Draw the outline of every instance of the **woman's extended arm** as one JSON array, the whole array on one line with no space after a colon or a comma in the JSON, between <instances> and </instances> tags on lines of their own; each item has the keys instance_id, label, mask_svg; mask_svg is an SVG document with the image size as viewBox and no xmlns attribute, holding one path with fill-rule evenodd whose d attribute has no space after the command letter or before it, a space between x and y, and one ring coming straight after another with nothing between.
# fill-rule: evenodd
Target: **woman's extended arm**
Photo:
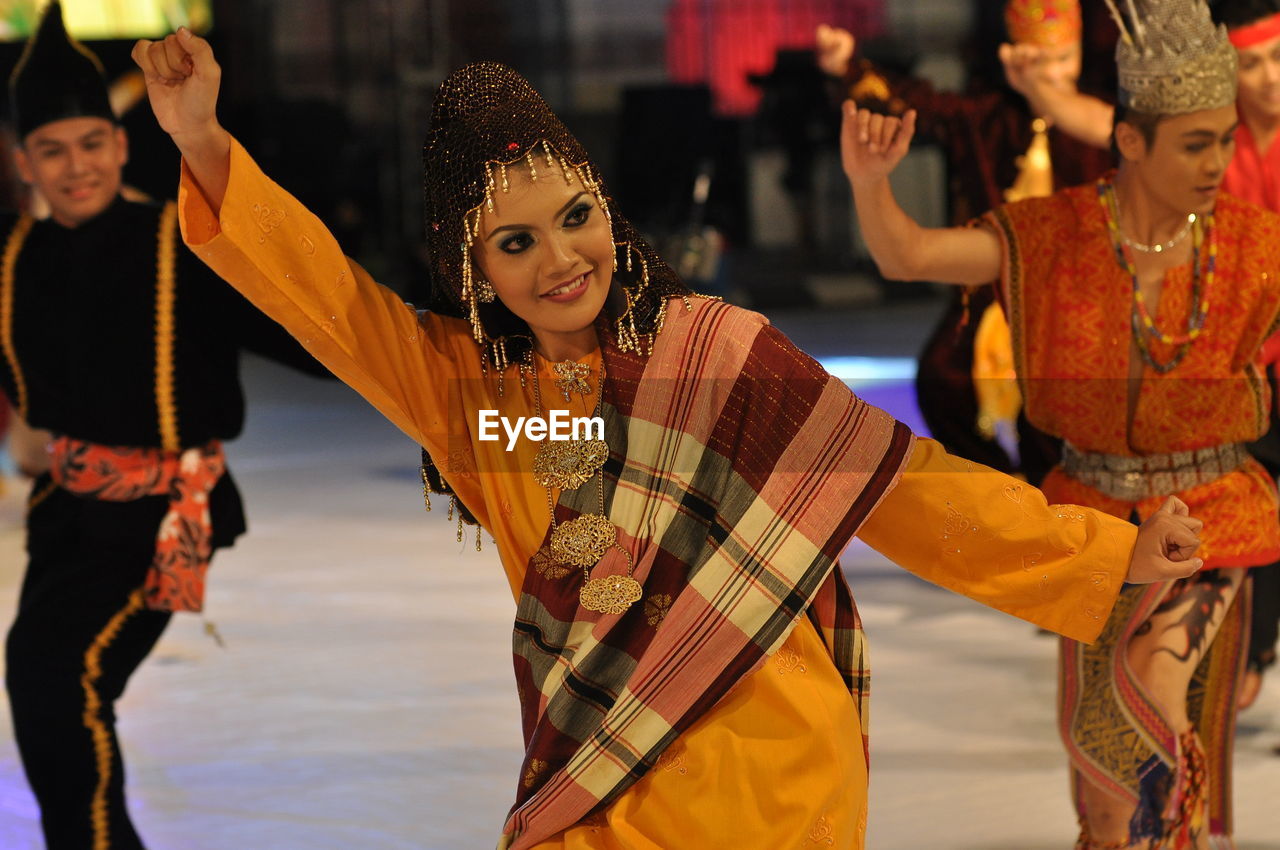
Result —
<instances>
[{"instance_id":1,"label":"woman's extended arm","mask_svg":"<svg viewBox=\"0 0 1280 850\"><path fill-rule=\"evenodd\" d=\"M168 131L184 156L178 206L184 240L201 259L256 306L298 338L313 356L365 397L397 426L438 456L447 451L448 377L453 362L448 320L435 318L420 325L417 313L394 292L374 282L366 272L346 256L322 222L292 196L268 178L217 121L215 111L221 72L206 41L184 30L156 42L138 41L132 53L145 75L150 101L162 128Z\"/></svg>"}]
</instances>

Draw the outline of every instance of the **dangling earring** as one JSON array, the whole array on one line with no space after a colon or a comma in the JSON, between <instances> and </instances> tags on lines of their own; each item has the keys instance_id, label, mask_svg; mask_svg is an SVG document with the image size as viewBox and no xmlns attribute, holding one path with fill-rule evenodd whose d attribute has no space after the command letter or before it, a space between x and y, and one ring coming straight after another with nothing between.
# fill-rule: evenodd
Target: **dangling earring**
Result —
<instances>
[{"instance_id":1,"label":"dangling earring","mask_svg":"<svg viewBox=\"0 0 1280 850\"><path fill-rule=\"evenodd\" d=\"M486 278L477 278L474 282L474 286L476 297L481 303L490 303L494 302L496 295L491 283Z\"/></svg>"}]
</instances>

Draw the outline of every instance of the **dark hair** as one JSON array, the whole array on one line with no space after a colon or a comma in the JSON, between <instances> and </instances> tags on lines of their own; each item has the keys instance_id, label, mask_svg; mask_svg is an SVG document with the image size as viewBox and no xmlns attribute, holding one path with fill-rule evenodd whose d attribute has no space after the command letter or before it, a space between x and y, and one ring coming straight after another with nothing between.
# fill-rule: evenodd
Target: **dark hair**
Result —
<instances>
[{"instance_id":1,"label":"dark hair","mask_svg":"<svg viewBox=\"0 0 1280 850\"><path fill-rule=\"evenodd\" d=\"M1280 0L1219 0L1211 4L1211 13L1215 23L1224 24L1229 30L1249 25L1280 12Z\"/></svg>"},{"instance_id":2,"label":"dark hair","mask_svg":"<svg viewBox=\"0 0 1280 850\"><path fill-rule=\"evenodd\" d=\"M1121 157L1116 140L1115 132L1121 122L1128 124L1138 130L1149 149L1154 143L1158 124L1167 116L1136 111L1122 105L1117 105L1114 113L1111 149L1115 162L1119 164Z\"/></svg>"}]
</instances>

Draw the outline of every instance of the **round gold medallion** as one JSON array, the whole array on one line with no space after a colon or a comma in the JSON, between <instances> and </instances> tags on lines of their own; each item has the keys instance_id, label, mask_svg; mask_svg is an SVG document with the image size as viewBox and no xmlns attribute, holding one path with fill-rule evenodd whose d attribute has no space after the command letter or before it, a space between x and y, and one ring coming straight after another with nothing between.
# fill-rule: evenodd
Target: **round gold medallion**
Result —
<instances>
[{"instance_id":1,"label":"round gold medallion","mask_svg":"<svg viewBox=\"0 0 1280 850\"><path fill-rule=\"evenodd\" d=\"M591 439L587 440L545 440L541 443L533 464L533 474L536 482L542 487L563 489L575 489L595 475L608 458L608 446L603 440Z\"/></svg>"},{"instance_id":2,"label":"round gold medallion","mask_svg":"<svg viewBox=\"0 0 1280 850\"><path fill-rule=\"evenodd\" d=\"M585 582L580 589L580 604L588 610L610 614L621 614L632 604L642 597L642 587L635 579L628 575L616 575L591 579Z\"/></svg>"},{"instance_id":3,"label":"round gold medallion","mask_svg":"<svg viewBox=\"0 0 1280 850\"><path fill-rule=\"evenodd\" d=\"M584 514L571 521L561 524L553 531L550 541L551 553L557 561L587 569L597 563L617 541L616 527L605 517L593 514Z\"/></svg>"}]
</instances>

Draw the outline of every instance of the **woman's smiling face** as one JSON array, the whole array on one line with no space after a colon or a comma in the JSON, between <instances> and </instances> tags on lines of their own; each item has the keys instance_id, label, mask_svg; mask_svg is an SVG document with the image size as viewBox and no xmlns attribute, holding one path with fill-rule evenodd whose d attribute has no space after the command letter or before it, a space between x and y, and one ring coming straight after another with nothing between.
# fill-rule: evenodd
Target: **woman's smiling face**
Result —
<instances>
[{"instance_id":1,"label":"woman's smiling face","mask_svg":"<svg viewBox=\"0 0 1280 850\"><path fill-rule=\"evenodd\" d=\"M484 210L474 256L479 272L490 282L500 301L531 328L540 354L552 360L579 357L597 347L593 324L602 309L610 289L615 254L611 226L593 193L584 187L573 170L566 175L557 167L538 168L536 180L524 166L507 168L508 190L494 189L492 211Z\"/></svg>"}]
</instances>

